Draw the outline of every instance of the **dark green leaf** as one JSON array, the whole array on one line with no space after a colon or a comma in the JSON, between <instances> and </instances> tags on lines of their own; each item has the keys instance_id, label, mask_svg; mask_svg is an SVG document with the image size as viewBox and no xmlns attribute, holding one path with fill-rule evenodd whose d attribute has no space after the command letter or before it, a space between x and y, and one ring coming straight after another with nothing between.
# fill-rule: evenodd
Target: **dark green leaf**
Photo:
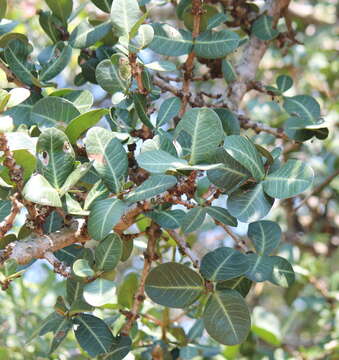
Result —
<instances>
[{"instance_id":1,"label":"dark green leaf","mask_svg":"<svg viewBox=\"0 0 339 360\"><path fill-rule=\"evenodd\" d=\"M196 39L194 45L194 51L198 57L210 59L222 58L233 51L239 46L239 42L240 38L235 32L229 30L213 31L212 30L201 33Z\"/></svg>"},{"instance_id":2,"label":"dark green leaf","mask_svg":"<svg viewBox=\"0 0 339 360\"><path fill-rule=\"evenodd\" d=\"M117 265L121 258L122 252L122 242L120 238L117 234L109 234L104 240L100 242L98 246L95 249L95 264L97 269L101 271L109 271L114 269Z\"/></svg>"},{"instance_id":3,"label":"dark green leaf","mask_svg":"<svg viewBox=\"0 0 339 360\"><path fill-rule=\"evenodd\" d=\"M293 85L293 81L291 77L287 75L281 75L276 79L276 83L278 88L281 92L284 92L290 89Z\"/></svg>"},{"instance_id":4,"label":"dark green leaf","mask_svg":"<svg viewBox=\"0 0 339 360\"><path fill-rule=\"evenodd\" d=\"M126 201L130 202L136 202L144 200L149 199L157 195L159 195L168 189L174 186L177 182L176 177L168 175L152 175L138 187L133 191L128 194L125 198Z\"/></svg>"},{"instance_id":5,"label":"dark green leaf","mask_svg":"<svg viewBox=\"0 0 339 360\"><path fill-rule=\"evenodd\" d=\"M46 2L49 7L52 11L55 16L56 16L65 23L66 23L68 19L72 12L73 5L73 1L71 0L46 0Z\"/></svg>"},{"instance_id":6,"label":"dark green leaf","mask_svg":"<svg viewBox=\"0 0 339 360\"><path fill-rule=\"evenodd\" d=\"M110 199L96 201L92 206L88 222L88 230L91 237L96 240L102 240L109 234L112 229L119 221L121 217L124 213L126 208L127 207L125 203L118 199L114 199L110 198Z\"/></svg>"},{"instance_id":7,"label":"dark green leaf","mask_svg":"<svg viewBox=\"0 0 339 360\"><path fill-rule=\"evenodd\" d=\"M227 247L220 247L215 250L208 253L202 258L201 262L200 271L203 277L208 280L214 281L218 281L227 280L238 277L242 275L248 270L249 266L246 255L245 255L234 249Z\"/></svg>"},{"instance_id":8,"label":"dark green leaf","mask_svg":"<svg viewBox=\"0 0 339 360\"><path fill-rule=\"evenodd\" d=\"M290 263L285 259L281 257L277 256L272 256L273 266L273 270L271 276L268 280L275 284L284 287L288 287L292 285L295 280L295 274L293 269Z\"/></svg>"},{"instance_id":9,"label":"dark green leaf","mask_svg":"<svg viewBox=\"0 0 339 360\"><path fill-rule=\"evenodd\" d=\"M263 190L263 185L260 183L246 190L240 189L230 194L229 198L227 200L227 208L231 215L232 215L242 222L251 222L259 220L267 215L274 203L274 199L266 195Z\"/></svg>"},{"instance_id":10,"label":"dark green leaf","mask_svg":"<svg viewBox=\"0 0 339 360\"><path fill-rule=\"evenodd\" d=\"M248 293L252 285L252 281L248 279L244 276L240 276L242 277L235 278L228 280L222 281L217 283L216 288L217 290L228 289L233 289L237 291L245 298Z\"/></svg>"},{"instance_id":11,"label":"dark green leaf","mask_svg":"<svg viewBox=\"0 0 339 360\"><path fill-rule=\"evenodd\" d=\"M265 15L262 15L253 23L252 28L252 33L260 39L265 41L267 40L271 40L275 38L279 35L279 31L273 28L273 17Z\"/></svg>"},{"instance_id":12,"label":"dark green leaf","mask_svg":"<svg viewBox=\"0 0 339 360\"><path fill-rule=\"evenodd\" d=\"M242 343L248 335L251 323L249 311L246 303L241 295L237 291L229 289L217 290L212 294L210 296L205 308L203 316L205 328L210 336L221 344L230 345L234 345Z\"/></svg>"},{"instance_id":13,"label":"dark green leaf","mask_svg":"<svg viewBox=\"0 0 339 360\"><path fill-rule=\"evenodd\" d=\"M74 331L76 339L80 345L90 356L94 357L100 354L107 353L111 348L114 342L113 336L109 328L104 321L92 315L86 314L81 314L74 319L74 323L79 326Z\"/></svg>"},{"instance_id":14,"label":"dark green leaf","mask_svg":"<svg viewBox=\"0 0 339 360\"><path fill-rule=\"evenodd\" d=\"M320 110L320 106L318 102L312 97L308 95L299 95L291 97L284 97L284 101L283 106L286 111L291 115L297 116L301 119L308 121L310 125L316 123L320 117L321 113Z\"/></svg>"},{"instance_id":15,"label":"dark green leaf","mask_svg":"<svg viewBox=\"0 0 339 360\"><path fill-rule=\"evenodd\" d=\"M162 227L166 229L175 229L181 226L182 219L184 218L185 214L186 213L182 210L176 210L162 211L155 210L145 213L145 215L149 217Z\"/></svg>"},{"instance_id":16,"label":"dark green leaf","mask_svg":"<svg viewBox=\"0 0 339 360\"><path fill-rule=\"evenodd\" d=\"M215 206L208 206L210 207L206 207L207 214L211 216L214 220L218 221L226 225L228 225L236 227L238 223L237 224L237 219L230 215L228 211L225 209L221 207Z\"/></svg>"},{"instance_id":17,"label":"dark green leaf","mask_svg":"<svg viewBox=\"0 0 339 360\"><path fill-rule=\"evenodd\" d=\"M275 222L266 220L262 220L256 222L250 223L248 229L248 236L251 240L256 250L259 255L268 255L278 247L281 237L281 230L280 226Z\"/></svg>"},{"instance_id":18,"label":"dark green leaf","mask_svg":"<svg viewBox=\"0 0 339 360\"><path fill-rule=\"evenodd\" d=\"M261 256L253 253L254 254L247 254L248 262L250 263L250 267L245 276L249 279L255 282L262 282L271 279L272 275L273 268L274 262L274 257L265 255Z\"/></svg>"},{"instance_id":19,"label":"dark green leaf","mask_svg":"<svg viewBox=\"0 0 339 360\"><path fill-rule=\"evenodd\" d=\"M164 306L178 308L185 308L191 304L202 294L203 288L202 278L194 271L184 265L178 263L171 262L160 265L153 269L146 278L145 289L148 296L155 302Z\"/></svg>"},{"instance_id":20,"label":"dark green leaf","mask_svg":"<svg viewBox=\"0 0 339 360\"><path fill-rule=\"evenodd\" d=\"M181 227L184 233L189 233L194 231L198 229L202 224L205 218L206 214L206 208L202 207L196 207L191 209L187 212L182 220Z\"/></svg>"}]
</instances>

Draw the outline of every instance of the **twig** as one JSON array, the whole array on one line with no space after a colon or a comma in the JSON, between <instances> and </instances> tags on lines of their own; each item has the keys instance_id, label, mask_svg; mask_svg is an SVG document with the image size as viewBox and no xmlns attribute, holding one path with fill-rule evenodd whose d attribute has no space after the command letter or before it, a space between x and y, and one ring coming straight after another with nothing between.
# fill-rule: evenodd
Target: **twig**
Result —
<instances>
[{"instance_id":1,"label":"twig","mask_svg":"<svg viewBox=\"0 0 339 360\"><path fill-rule=\"evenodd\" d=\"M127 319L121 331L121 335L128 335L134 323L139 316L139 311L142 304L145 298L145 286L146 278L151 268L152 262L158 258L155 252L156 241L161 233L159 229L158 225L152 222L150 226L146 231L148 236L148 241L146 250L144 253L144 264L137 292L136 292L131 310L125 314Z\"/></svg>"},{"instance_id":2,"label":"twig","mask_svg":"<svg viewBox=\"0 0 339 360\"><path fill-rule=\"evenodd\" d=\"M308 200L311 197L319 193L333 181L339 174L339 169L332 174L327 177L323 182L313 189L313 191L302 200L294 209L295 211L302 207Z\"/></svg>"},{"instance_id":3,"label":"twig","mask_svg":"<svg viewBox=\"0 0 339 360\"><path fill-rule=\"evenodd\" d=\"M129 57L129 61L131 68L132 75L135 79L137 83L139 93L145 95L147 95L148 91L147 90L144 86L142 79L142 69L140 65L137 61L137 55L134 53L130 53Z\"/></svg>"},{"instance_id":4,"label":"twig","mask_svg":"<svg viewBox=\"0 0 339 360\"><path fill-rule=\"evenodd\" d=\"M192 76L194 64L195 54L193 50L188 56L186 61L183 67L184 69L184 78L182 90L183 96L183 101L179 113L179 118L181 118L186 111L186 107L189 102L190 94L190 83ZM192 35L193 43L199 34L200 30L201 16L203 12L201 0L192 0L192 4L193 24L193 28Z\"/></svg>"},{"instance_id":5,"label":"twig","mask_svg":"<svg viewBox=\"0 0 339 360\"><path fill-rule=\"evenodd\" d=\"M185 239L180 236L176 231L172 230L168 230L167 232L168 232L178 245L179 251L184 255L185 255L190 258L195 268L199 268L200 264L200 260L195 253L191 250L190 246L185 240Z\"/></svg>"},{"instance_id":6,"label":"twig","mask_svg":"<svg viewBox=\"0 0 339 360\"><path fill-rule=\"evenodd\" d=\"M10 214L0 223L0 238L4 237L7 232L13 227L13 223L17 215L20 211L21 206L19 202L18 202L16 198L17 194L15 194L11 199L12 202L12 206Z\"/></svg>"},{"instance_id":7,"label":"twig","mask_svg":"<svg viewBox=\"0 0 339 360\"><path fill-rule=\"evenodd\" d=\"M1 69L5 72L8 82L12 82L19 87L25 88L29 89L29 86L20 81L10 69L0 60L0 69Z\"/></svg>"},{"instance_id":8,"label":"twig","mask_svg":"<svg viewBox=\"0 0 339 360\"><path fill-rule=\"evenodd\" d=\"M238 237L224 224L216 220L215 219L215 223L223 228L227 234L231 237L237 246L245 252L247 252L250 250L247 246L245 241Z\"/></svg>"},{"instance_id":9,"label":"twig","mask_svg":"<svg viewBox=\"0 0 339 360\"><path fill-rule=\"evenodd\" d=\"M53 266L55 272L67 278L69 278L71 275L71 268L69 267L65 264L57 259L52 252L48 251L44 254L44 258Z\"/></svg>"}]
</instances>

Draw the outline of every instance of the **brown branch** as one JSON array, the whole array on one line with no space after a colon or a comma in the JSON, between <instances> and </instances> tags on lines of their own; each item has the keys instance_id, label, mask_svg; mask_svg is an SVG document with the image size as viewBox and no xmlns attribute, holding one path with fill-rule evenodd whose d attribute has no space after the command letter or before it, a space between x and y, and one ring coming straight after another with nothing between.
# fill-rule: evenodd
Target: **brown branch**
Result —
<instances>
[{"instance_id":1,"label":"brown branch","mask_svg":"<svg viewBox=\"0 0 339 360\"><path fill-rule=\"evenodd\" d=\"M21 205L16 198L17 194L11 198L12 204L12 206L10 214L0 223L0 238L3 238L5 235L13 226L14 221L17 215L20 211Z\"/></svg>"},{"instance_id":2,"label":"brown branch","mask_svg":"<svg viewBox=\"0 0 339 360\"><path fill-rule=\"evenodd\" d=\"M52 252L48 251L46 253L45 251L44 257L53 267L55 272L67 278L69 278L71 275L71 268L69 267L61 261L56 258Z\"/></svg>"},{"instance_id":3,"label":"brown branch","mask_svg":"<svg viewBox=\"0 0 339 360\"><path fill-rule=\"evenodd\" d=\"M311 197L317 194L318 194L332 182L339 174L339 169L332 174L327 177L323 182L313 189L313 191L303 199L303 201L294 208L295 211L302 207L308 200Z\"/></svg>"},{"instance_id":4,"label":"brown branch","mask_svg":"<svg viewBox=\"0 0 339 360\"><path fill-rule=\"evenodd\" d=\"M172 230L166 230L175 241L178 245L178 248L181 254L185 255L190 258L195 268L199 268L200 264L200 260L195 253L191 250L190 246L185 240L185 239L180 236L176 231Z\"/></svg>"},{"instance_id":5,"label":"brown branch","mask_svg":"<svg viewBox=\"0 0 339 360\"><path fill-rule=\"evenodd\" d=\"M137 83L139 93L145 95L147 95L148 91L144 86L142 79L142 68L138 62L137 61L137 55L134 53L130 53L129 57L129 61L131 68L132 75L135 79Z\"/></svg>"},{"instance_id":6,"label":"brown branch","mask_svg":"<svg viewBox=\"0 0 339 360\"><path fill-rule=\"evenodd\" d=\"M137 292L136 292L131 310L125 314L127 319L121 331L121 335L128 335L134 323L139 317L139 311L142 304L145 298L145 286L146 278L151 268L152 262L158 259L155 250L156 245L156 241L161 233L159 230L159 226L153 222L152 222L150 226L146 231L148 236L148 241L146 250L144 253L144 264Z\"/></svg>"},{"instance_id":7,"label":"brown branch","mask_svg":"<svg viewBox=\"0 0 339 360\"><path fill-rule=\"evenodd\" d=\"M183 67L184 71L184 78L182 90L183 96L183 101L179 113L179 119L183 116L186 110L187 104L189 103L190 95L190 84L192 76L194 64L195 54L193 50L188 56L186 61ZM199 34L200 30L201 16L203 12L202 5L202 0L192 0L192 4L193 24L193 28L192 35L193 43Z\"/></svg>"},{"instance_id":8,"label":"brown branch","mask_svg":"<svg viewBox=\"0 0 339 360\"><path fill-rule=\"evenodd\" d=\"M165 92L166 91L170 92L174 95L180 98L184 97L183 96L182 91L177 88L171 85L159 78L155 77L153 79L153 84L157 86L163 91Z\"/></svg>"},{"instance_id":9,"label":"brown branch","mask_svg":"<svg viewBox=\"0 0 339 360\"><path fill-rule=\"evenodd\" d=\"M237 236L224 224L216 220L215 219L215 223L223 228L225 231L232 239L235 243L237 247L241 249L245 252L247 252L250 250L246 244L246 242L242 239Z\"/></svg>"},{"instance_id":10,"label":"brown branch","mask_svg":"<svg viewBox=\"0 0 339 360\"><path fill-rule=\"evenodd\" d=\"M5 72L7 79L8 82L12 82L19 87L25 88L29 89L29 86L18 79L12 71L0 60L0 69L1 69Z\"/></svg>"},{"instance_id":11,"label":"brown branch","mask_svg":"<svg viewBox=\"0 0 339 360\"><path fill-rule=\"evenodd\" d=\"M237 110L243 97L248 90L248 83L254 80L260 63L269 45L269 42L261 40L254 35L251 35L249 42L244 51L241 59L236 68L236 72L238 76L236 81L231 84L228 91L230 104L233 110ZM276 25L280 17L290 3L290 0L268 0L265 9L269 15L274 18L274 25Z\"/></svg>"}]
</instances>

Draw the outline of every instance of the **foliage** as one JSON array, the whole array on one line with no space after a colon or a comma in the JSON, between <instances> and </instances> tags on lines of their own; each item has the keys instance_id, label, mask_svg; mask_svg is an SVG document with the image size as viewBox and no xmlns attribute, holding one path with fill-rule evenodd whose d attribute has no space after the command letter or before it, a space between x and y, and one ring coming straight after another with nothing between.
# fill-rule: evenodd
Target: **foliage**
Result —
<instances>
[{"instance_id":1,"label":"foliage","mask_svg":"<svg viewBox=\"0 0 339 360\"><path fill-rule=\"evenodd\" d=\"M11 359L77 359L120 360L128 355L138 359L244 358L253 359L336 358L339 350L337 323L338 276L333 271L338 240L335 229L338 224L337 152L333 141L336 131L333 119L337 109L328 95L332 86L334 50L312 53L307 41L305 57L299 55L303 48L298 39L311 25L326 29L327 35L333 30L325 21L295 13L291 0L269 0L263 8L250 1L220 1L94 0L87 2L68 0L38 0L32 9L37 10L26 31L15 1L0 0L0 79L4 84L0 94L0 143L1 157L0 180L0 283L4 292L0 297L7 314L1 314L0 357ZM316 65L316 56L323 56L327 65L314 71L327 86L316 88L308 58ZM316 310L319 321L310 324L308 320ZM29 275L39 282L31 286ZM137 257L142 254L144 262L140 265ZM43 258L50 266L40 265Z\"/></svg>"}]
</instances>

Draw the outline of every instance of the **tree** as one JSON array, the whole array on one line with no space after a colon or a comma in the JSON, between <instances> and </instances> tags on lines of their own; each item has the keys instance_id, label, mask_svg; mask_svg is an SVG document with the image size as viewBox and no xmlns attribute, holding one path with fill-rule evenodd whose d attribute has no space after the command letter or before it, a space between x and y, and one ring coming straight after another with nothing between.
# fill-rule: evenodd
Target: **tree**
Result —
<instances>
[{"instance_id":1,"label":"tree","mask_svg":"<svg viewBox=\"0 0 339 360\"><path fill-rule=\"evenodd\" d=\"M321 293L324 322L332 324L318 344L327 344L320 356L336 356L334 323L336 287L306 271L303 257L299 262L285 250L299 251L315 262L323 256L330 267L337 242L333 200L338 193L333 184L338 173L336 156L329 146L331 121L324 118L319 102L327 106L326 96L320 91L312 95L299 91L297 71L258 68L264 56L270 53L282 60L301 46L297 30L310 24L325 25L289 7L291 0L267 0L263 8L250 1L185 0L160 2L148 0L93 0L90 9L97 16L90 19L85 1L76 8L72 0L47 0L36 6L39 26L26 35L16 31L17 19L6 20L6 14L15 14L14 3L0 0L0 67L8 82L0 94L1 127L0 132L1 167L0 284L12 297L16 284L42 258L50 264L48 271L63 279L60 296L59 281L49 278L51 291L58 295L49 315L34 322L35 329L25 340L34 343L37 336L52 335L50 346L41 356L53 358L65 344L85 357L111 360L122 359L130 352L137 358L170 359L214 356L259 358L264 351L273 353L279 347L283 354L305 359L303 345L283 342L278 319L264 304L282 293L278 287L271 288L269 296L260 294L263 282L284 288L286 303L290 305L310 283L313 290ZM232 242L211 241L208 249L199 252L201 229L209 229L209 235L222 230ZM248 104L252 101L267 101L271 111L258 117ZM321 170L312 168L316 149L321 149L321 155L327 165L324 177ZM323 233L322 245L307 241L307 236ZM67 74L67 82L72 88L58 88L62 74ZM142 254L143 267L138 272L132 262ZM193 325L187 333L182 319L186 317ZM47 45L39 44L35 30ZM318 229L311 222L319 221Z\"/></svg>"}]
</instances>

